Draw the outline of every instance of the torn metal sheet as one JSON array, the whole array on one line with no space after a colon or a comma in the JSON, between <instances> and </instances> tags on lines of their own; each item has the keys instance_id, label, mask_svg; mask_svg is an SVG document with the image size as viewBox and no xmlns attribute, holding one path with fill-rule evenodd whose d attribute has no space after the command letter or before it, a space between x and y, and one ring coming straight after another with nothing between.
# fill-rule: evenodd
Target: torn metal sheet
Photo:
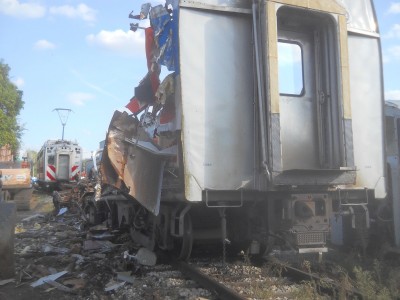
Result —
<instances>
[{"instance_id":1,"label":"torn metal sheet","mask_svg":"<svg viewBox=\"0 0 400 300\"><path fill-rule=\"evenodd\" d=\"M15 279L13 278L9 278L11 279L1 280L0 281L0 286L2 286L12 282L15 282Z\"/></svg>"},{"instance_id":2,"label":"torn metal sheet","mask_svg":"<svg viewBox=\"0 0 400 300\"><path fill-rule=\"evenodd\" d=\"M32 247L28 245L29 246L25 246L23 250L22 248L22 252L21 250L18 254L23 255L27 254L31 252L32 252Z\"/></svg>"},{"instance_id":3,"label":"torn metal sheet","mask_svg":"<svg viewBox=\"0 0 400 300\"><path fill-rule=\"evenodd\" d=\"M57 215L58 216L62 215L68 211L68 208L64 207L63 208L62 207Z\"/></svg>"},{"instance_id":4,"label":"torn metal sheet","mask_svg":"<svg viewBox=\"0 0 400 300\"><path fill-rule=\"evenodd\" d=\"M44 219L45 217L44 215L40 214L34 214L34 215L27 217L23 219L22 218L22 222L29 222L31 221L39 218Z\"/></svg>"},{"instance_id":5,"label":"torn metal sheet","mask_svg":"<svg viewBox=\"0 0 400 300\"><path fill-rule=\"evenodd\" d=\"M135 277L131 275L131 272L129 271L127 272L117 272L117 280L123 281L133 284L135 279Z\"/></svg>"},{"instance_id":6,"label":"torn metal sheet","mask_svg":"<svg viewBox=\"0 0 400 300\"><path fill-rule=\"evenodd\" d=\"M108 283L105 288L104 291L106 291L106 292L115 290L121 287L126 283L124 282L116 282L112 281Z\"/></svg>"},{"instance_id":7,"label":"torn metal sheet","mask_svg":"<svg viewBox=\"0 0 400 300\"><path fill-rule=\"evenodd\" d=\"M33 287L36 287L41 285L48 281L52 280L52 281L56 280L65 274L69 272L66 271L60 271L62 272L58 272L58 273L43 277L39 279L30 285Z\"/></svg>"},{"instance_id":8,"label":"torn metal sheet","mask_svg":"<svg viewBox=\"0 0 400 300\"><path fill-rule=\"evenodd\" d=\"M156 155L169 157L172 156L176 155L177 151L177 146L175 145L171 147L164 149L161 150L152 143L148 142L130 140L126 139L125 142L130 143L136 147L140 148L149 152Z\"/></svg>"},{"instance_id":9,"label":"torn metal sheet","mask_svg":"<svg viewBox=\"0 0 400 300\"><path fill-rule=\"evenodd\" d=\"M116 111L111 121L106 139L107 145L102 156L101 169L103 183L110 184L124 192L128 193L153 214L158 215L160 204L161 187L165 162L165 159L176 155L176 148L166 149L160 149L141 125L139 121L125 112Z\"/></svg>"},{"instance_id":10,"label":"torn metal sheet","mask_svg":"<svg viewBox=\"0 0 400 300\"><path fill-rule=\"evenodd\" d=\"M89 232L88 236L89 238L97 240L109 240L116 236L115 235L109 232L102 232L104 233L96 234L90 234Z\"/></svg>"},{"instance_id":11,"label":"torn metal sheet","mask_svg":"<svg viewBox=\"0 0 400 300\"><path fill-rule=\"evenodd\" d=\"M156 44L158 48L159 54L157 58L157 62L167 67L168 71L175 71L179 74L179 62L178 33L179 16L178 5L173 5L172 19L169 11L162 5L157 5L151 9L149 16L151 21L152 26L154 29L154 36Z\"/></svg>"},{"instance_id":12,"label":"torn metal sheet","mask_svg":"<svg viewBox=\"0 0 400 300\"><path fill-rule=\"evenodd\" d=\"M70 249L63 247L57 247L50 245L45 245L42 247L42 251L46 254L53 253L62 254L66 254L70 252Z\"/></svg>"}]
</instances>

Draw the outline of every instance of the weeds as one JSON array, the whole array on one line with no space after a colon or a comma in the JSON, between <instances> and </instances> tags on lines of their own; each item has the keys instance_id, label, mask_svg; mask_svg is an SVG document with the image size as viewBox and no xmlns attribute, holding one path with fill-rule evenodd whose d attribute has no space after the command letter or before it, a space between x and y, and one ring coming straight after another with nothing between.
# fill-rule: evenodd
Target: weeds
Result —
<instances>
[{"instance_id":1,"label":"weeds","mask_svg":"<svg viewBox=\"0 0 400 300\"><path fill-rule=\"evenodd\" d=\"M247 265L251 265L251 262L250 257L247 251L243 251L243 249L240 253L240 254L243 258L245 264Z\"/></svg>"},{"instance_id":2,"label":"weeds","mask_svg":"<svg viewBox=\"0 0 400 300\"><path fill-rule=\"evenodd\" d=\"M252 295L257 299L274 299L276 296L285 294L291 299L312 299L317 300L328 299L323 292L329 289L335 292L333 299L345 300L350 299L356 300L358 296L352 295L352 289L356 289L361 294L363 299L370 300L379 300L400 299L400 267L396 267L389 263L375 259L374 261L361 261L357 256L353 256L353 261L349 257L333 264L324 266L325 271L330 267L335 275L336 279L324 278L317 281L310 275L310 280L304 281L292 288L285 288L288 284L284 277L284 272L288 265L283 264L279 261L270 260L266 271L268 274L267 278L273 276L273 279L261 280L255 280L251 284ZM311 274L313 268L310 261L304 260L298 267ZM244 263L249 264L249 256L243 255Z\"/></svg>"},{"instance_id":3,"label":"weeds","mask_svg":"<svg viewBox=\"0 0 400 300\"><path fill-rule=\"evenodd\" d=\"M275 294L271 287L272 287L272 283L268 283L256 281L254 284L252 282L251 289L252 295L254 295L254 298L259 299L274 299L272 298L276 295Z\"/></svg>"},{"instance_id":4,"label":"weeds","mask_svg":"<svg viewBox=\"0 0 400 300\"><path fill-rule=\"evenodd\" d=\"M393 299L400 299L400 269L394 269L389 272L387 283L387 286Z\"/></svg>"},{"instance_id":5,"label":"weeds","mask_svg":"<svg viewBox=\"0 0 400 300\"><path fill-rule=\"evenodd\" d=\"M379 283L378 281L381 275L380 272L378 275L376 268L374 272L364 270L360 267L354 267L353 271L355 276L355 284L357 288L360 292L363 295L364 299L371 300L376 300L374 299L380 300L393 299L390 292L388 288Z\"/></svg>"},{"instance_id":6,"label":"weeds","mask_svg":"<svg viewBox=\"0 0 400 300\"><path fill-rule=\"evenodd\" d=\"M347 299L348 297L348 293L353 287L352 282L351 284L351 279L346 271L340 268L341 269L339 275L339 283L338 285L339 287L337 291L338 293L337 297L339 298L337 299Z\"/></svg>"},{"instance_id":7,"label":"weeds","mask_svg":"<svg viewBox=\"0 0 400 300\"><path fill-rule=\"evenodd\" d=\"M303 300L310 300L308 299L318 300L323 299L319 294L315 288L315 284L311 281L303 281L299 287L299 288L292 292L291 295L294 299Z\"/></svg>"}]
</instances>

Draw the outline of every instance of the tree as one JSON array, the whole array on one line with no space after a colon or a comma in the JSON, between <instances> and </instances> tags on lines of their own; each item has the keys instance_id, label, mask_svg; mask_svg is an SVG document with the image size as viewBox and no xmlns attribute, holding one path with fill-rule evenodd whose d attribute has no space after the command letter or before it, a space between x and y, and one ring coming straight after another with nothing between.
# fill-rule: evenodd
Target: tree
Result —
<instances>
[{"instance_id":1,"label":"tree","mask_svg":"<svg viewBox=\"0 0 400 300\"><path fill-rule=\"evenodd\" d=\"M36 163L37 157L38 152L34 150L30 149L27 149L26 151L26 155L27 159L31 166L32 176L35 176L37 173L37 167Z\"/></svg>"},{"instance_id":2,"label":"tree","mask_svg":"<svg viewBox=\"0 0 400 300\"><path fill-rule=\"evenodd\" d=\"M15 157L16 157L20 146L20 141L23 129L18 123L17 118L24 105L24 101L22 99L23 92L18 89L15 84L10 81L9 76L10 67L1 60L0 61L0 147L9 144Z\"/></svg>"}]
</instances>

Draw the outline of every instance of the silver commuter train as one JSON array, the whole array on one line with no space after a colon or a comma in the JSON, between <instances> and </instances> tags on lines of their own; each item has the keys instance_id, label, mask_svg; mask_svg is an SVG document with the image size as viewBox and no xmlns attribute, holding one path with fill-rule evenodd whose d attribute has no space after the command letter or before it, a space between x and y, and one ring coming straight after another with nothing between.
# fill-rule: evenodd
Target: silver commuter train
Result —
<instances>
[{"instance_id":1,"label":"silver commuter train","mask_svg":"<svg viewBox=\"0 0 400 300\"><path fill-rule=\"evenodd\" d=\"M52 190L59 189L60 183L77 181L79 178L81 170L82 156L81 148L77 142L75 142L64 140L47 140L38 153L36 161L37 169L38 185L42 188Z\"/></svg>"},{"instance_id":2,"label":"silver commuter train","mask_svg":"<svg viewBox=\"0 0 400 300\"><path fill-rule=\"evenodd\" d=\"M372 0L319 1L299 0L228 1L216 0L168 0L166 4L151 8L149 16L160 50L154 60L175 71L163 80L155 93L156 97L145 97L139 88L134 92L140 107L147 107L142 115L115 112L108 131L100 169L103 183L102 194L88 203L87 210L92 222L108 219L110 225L129 227L134 240L147 248L176 249L181 259L189 258L193 245L219 239L224 249L237 245L253 254L262 253L267 248L276 246L294 248L301 252L325 252L329 243L366 245L374 213L386 197L382 63L379 32ZM169 49L172 54L169 58L162 57ZM144 79L138 88L146 84Z\"/></svg>"}]
</instances>

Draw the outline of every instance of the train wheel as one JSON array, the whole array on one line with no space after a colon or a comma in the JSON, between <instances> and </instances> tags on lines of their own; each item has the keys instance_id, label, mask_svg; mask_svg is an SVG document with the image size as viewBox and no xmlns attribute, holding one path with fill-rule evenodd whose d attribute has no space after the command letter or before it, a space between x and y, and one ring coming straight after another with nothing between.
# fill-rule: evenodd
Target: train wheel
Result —
<instances>
[{"instance_id":1,"label":"train wheel","mask_svg":"<svg viewBox=\"0 0 400 300\"><path fill-rule=\"evenodd\" d=\"M187 213L184 218L184 229L183 236L180 238L176 238L175 241L175 248L177 259L185 261L188 260L191 254L193 243L193 234L192 221L190 216L191 215Z\"/></svg>"}]
</instances>

